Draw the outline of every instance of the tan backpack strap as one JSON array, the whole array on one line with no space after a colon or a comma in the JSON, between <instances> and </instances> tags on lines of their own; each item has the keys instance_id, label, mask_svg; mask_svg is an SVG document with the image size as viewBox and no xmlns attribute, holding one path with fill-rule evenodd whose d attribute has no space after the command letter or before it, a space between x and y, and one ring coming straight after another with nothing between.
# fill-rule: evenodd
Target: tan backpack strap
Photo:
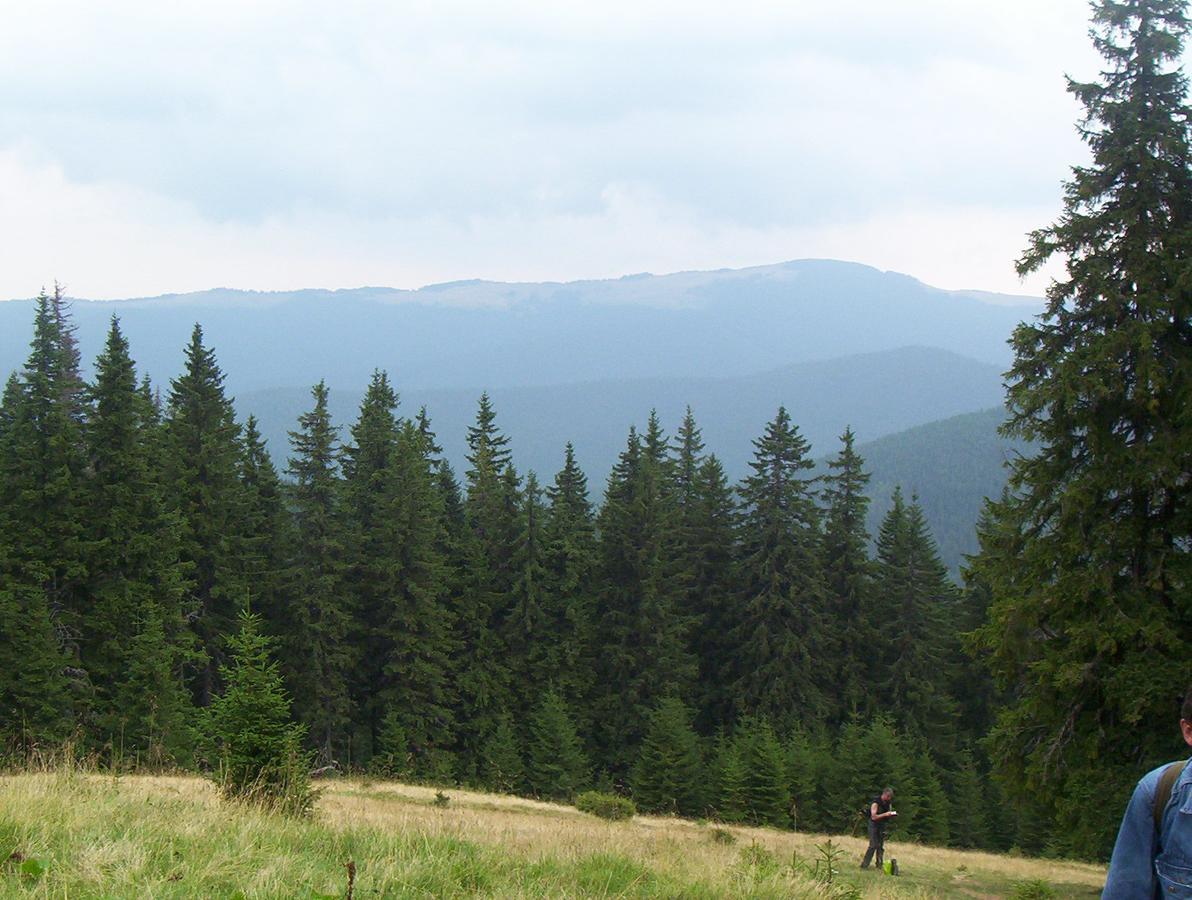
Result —
<instances>
[{"instance_id":1,"label":"tan backpack strap","mask_svg":"<svg viewBox=\"0 0 1192 900\"><path fill-rule=\"evenodd\" d=\"M1192 760L1186 761L1176 761L1167 766L1160 777L1156 790L1153 807L1154 828L1157 834L1161 829L1163 815L1175 784L1187 763Z\"/></svg>"}]
</instances>

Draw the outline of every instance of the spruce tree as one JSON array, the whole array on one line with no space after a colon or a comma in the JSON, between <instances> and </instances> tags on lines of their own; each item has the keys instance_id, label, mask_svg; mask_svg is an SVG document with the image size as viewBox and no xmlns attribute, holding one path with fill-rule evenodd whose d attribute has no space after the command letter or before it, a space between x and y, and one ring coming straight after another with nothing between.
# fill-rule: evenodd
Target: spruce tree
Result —
<instances>
[{"instance_id":1,"label":"spruce tree","mask_svg":"<svg viewBox=\"0 0 1192 900\"><path fill-rule=\"evenodd\" d=\"M180 522L179 556L187 576L187 592L182 603L195 636L199 658L191 687L197 705L206 707L218 691L226 637L235 631L248 589L239 565L243 534L243 492L239 476L240 436L231 401L224 393L224 376L211 349L204 345L202 329L196 324L185 352L185 371L171 382L166 413L165 467L164 483L168 503Z\"/></svg>"},{"instance_id":2,"label":"spruce tree","mask_svg":"<svg viewBox=\"0 0 1192 900\"><path fill-rule=\"evenodd\" d=\"M827 773L836 763L831 751L830 744L823 730L798 727L788 737L785 748L786 756L786 776L792 800L794 827L802 831L825 831L840 824L836 819L825 815L824 781Z\"/></svg>"},{"instance_id":3,"label":"spruce tree","mask_svg":"<svg viewBox=\"0 0 1192 900\"><path fill-rule=\"evenodd\" d=\"M731 603L735 586L735 503L722 466L714 455L703 455L704 443L692 412L688 407L673 447L671 468L676 509L675 537L676 549L676 576L682 593L681 608L690 621L691 651L698 662L698 678L695 701L701 712L700 721L706 730L727 724L729 704L723 673L728 661L725 633L731 622Z\"/></svg>"},{"instance_id":4,"label":"spruce tree","mask_svg":"<svg viewBox=\"0 0 1192 900\"><path fill-rule=\"evenodd\" d=\"M221 680L226 686L224 693L214 699L205 716L206 731L222 794L229 799L250 800L293 814L307 814L316 797L309 784L308 760L301 747L305 730L290 721L289 703L277 665L270 657L271 641L261 633L260 618L245 611L239 616L239 630L228 638L229 661L225 665Z\"/></svg>"},{"instance_id":5,"label":"spruce tree","mask_svg":"<svg viewBox=\"0 0 1192 900\"><path fill-rule=\"evenodd\" d=\"M556 635L552 627L552 598L547 594L546 550L543 528L544 511L537 479L532 471L527 477L519 511L518 532L512 561L513 581L509 608L501 637L507 654L506 661L512 681L513 715L523 721L533 709L544 684L551 684L557 674L554 660Z\"/></svg>"},{"instance_id":6,"label":"spruce tree","mask_svg":"<svg viewBox=\"0 0 1192 900\"><path fill-rule=\"evenodd\" d=\"M479 759L480 745L494 730L499 713L514 706L511 676L502 639L512 597L514 556L518 527L518 479L510 464L509 440L496 426L495 411L486 393L480 399L475 425L469 427L464 517L467 529L457 537L454 553L456 562L454 617L459 624L458 654L455 662L460 702L457 712L459 745L465 769L474 768Z\"/></svg>"},{"instance_id":7,"label":"spruce tree","mask_svg":"<svg viewBox=\"0 0 1192 900\"><path fill-rule=\"evenodd\" d=\"M993 798L986 795L976 761L970 751L966 750L959 754L957 767L950 775L950 787L948 794L950 844L962 848L988 848L990 844L988 811L994 806Z\"/></svg>"},{"instance_id":8,"label":"spruce tree","mask_svg":"<svg viewBox=\"0 0 1192 900\"><path fill-rule=\"evenodd\" d=\"M448 605L448 581L441 549L442 515L431 460L426 456L427 445L415 424L403 420L387 468L384 507L378 511L377 528L387 552L388 567L376 567L372 573L383 602L371 645L382 663L374 701L386 721L395 720L415 753L416 773L426 778L453 765L447 754L454 738L453 708L456 703L451 667L452 654L457 650L453 631L454 621Z\"/></svg>"},{"instance_id":9,"label":"spruce tree","mask_svg":"<svg viewBox=\"0 0 1192 900\"><path fill-rule=\"evenodd\" d=\"M261 614L267 632L275 636L283 633L288 606L286 573L294 541L291 518L286 507L285 491L254 416L249 415L245 423L239 471L243 497L243 535L238 567L246 582L250 608Z\"/></svg>"},{"instance_id":10,"label":"spruce tree","mask_svg":"<svg viewBox=\"0 0 1192 900\"><path fill-rule=\"evenodd\" d=\"M871 616L873 567L868 555L869 537L866 527L869 500L865 491L870 476L863 470L864 462L855 449L853 432L847 427L840 438L842 446L838 454L830 460L822 496L826 506L823 548L823 561L828 601L829 622L839 660L831 704L835 720L862 712L875 712L867 678L871 657L878 645L878 636Z\"/></svg>"},{"instance_id":11,"label":"spruce tree","mask_svg":"<svg viewBox=\"0 0 1192 900\"><path fill-rule=\"evenodd\" d=\"M545 594L548 602L548 676L572 712L581 735L590 735L592 731L589 701L593 688L595 659L594 636L594 600L595 530L586 477L576 462L573 447L569 442L565 447L563 467L547 490L548 505L543 529Z\"/></svg>"},{"instance_id":12,"label":"spruce tree","mask_svg":"<svg viewBox=\"0 0 1192 900\"><path fill-rule=\"evenodd\" d=\"M653 414L644 442L632 428L626 446L610 476L605 502L598 519L599 540L597 638L600 653L597 672L600 691L594 702L594 716L600 727L598 742L602 764L620 779L628 774L652 709L663 696L687 697L695 680L696 666L689 644L690 619L682 614L680 591L675 579L674 508L669 490L665 441Z\"/></svg>"},{"instance_id":13,"label":"spruce tree","mask_svg":"<svg viewBox=\"0 0 1192 900\"><path fill-rule=\"evenodd\" d=\"M785 827L790 825L791 799L787 783L785 758L780 744L769 722L764 719L748 716L739 722L733 740L743 773L741 788L745 810L745 820L752 824Z\"/></svg>"},{"instance_id":14,"label":"spruce tree","mask_svg":"<svg viewBox=\"0 0 1192 900\"><path fill-rule=\"evenodd\" d=\"M589 784L590 767L565 702L556 691L548 690L530 718L527 745L527 766L526 777L529 788L538 796L551 799L569 801Z\"/></svg>"},{"instance_id":15,"label":"spruce tree","mask_svg":"<svg viewBox=\"0 0 1192 900\"><path fill-rule=\"evenodd\" d=\"M734 704L741 713L765 715L780 723L816 718L825 712L824 685L832 679L831 661L825 653L825 590L820 558L820 519L811 477L802 475L815 465L808 455L810 447L782 407L764 435L753 442L756 449L750 474L739 489L743 508L740 527L741 557L735 627L731 631L730 669Z\"/></svg>"},{"instance_id":16,"label":"spruce tree","mask_svg":"<svg viewBox=\"0 0 1192 900\"><path fill-rule=\"evenodd\" d=\"M683 702L675 698L663 698L652 712L632 775L633 798L638 809L647 812L667 813L693 817L703 814L708 803L704 768L699 739L692 726L692 713Z\"/></svg>"},{"instance_id":17,"label":"spruce tree","mask_svg":"<svg viewBox=\"0 0 1192 900\"><path fill-rule=\"evenodd\" d=\"M306 725L310 739L325 763L347 756L350 707L347 680L352 660L346 642L349 621L344 601L344 547L341 511L342 492L339 480L339 451L336 433L327 407L328 389L321 381L312 390L314 408L299 417L299 431L290 432L292 454L287 472L294 478L292 500L296 537L287 621L279 645L279 654L286 682L293 694L297 718Z\"/></svg>"},{"instance_id":18,"label":"spruce tree","mask_svg":"<svg viewBox=\"0 0 1192 900\"><path fill-rule=\"evenodd\" d=\"M518 739L511 716L502 710L494 716L494 726L490 734L484 739L481 755L481 767L484 787L498 792L513 794L523 792L526 782L526 774Z\"/></svg>"},{"instance_id":19,"label":"spruce tree","mask_svg":"<svg viewBox=\"0 0 1192 900\"><path fill-rule=\"evenodd\" d=\"M345 549L345 599L350 618L349 637L354 655L351 682L355 760L366 764L372 754L387 715L380 698L385 658L383 631L389 617L390 595L396 578L389 541L391 534L389 514L394 512L391 464L397 443L398 423L395 412L399 400L384 371L375 371L362 401L357 421L351 428L351 443L343 448L344 501L343 514Z\"/></svg>"},{"instance_id":20,"label":"spruce tree","mask_svg":"<svg viewBox=\"0 0 1192 900\"><path fill-rule=\"evenodd\" d=\"M882 524L877 550L875 611L880 630L872 675L883 711L892 715L901 727L929 737L934 752L946 759L956 743L956 702L951 693L956 673L952 667L957 659L956 635L960 596L941 563L918 502L904 503L900 490L896 488L891 508Z\"/></svg>"},{"instance_id":21,"label":"spruce tree","mask_svg":"<svg viewBox=\"0 0 1192 900\"><path fill-rule=\"evenodd\" d=\"M1107 855L1117 827L1116 816L1086 816L1087 808L1122 809L1140 772L1179 753L1180 745L1170 726L1180 692L1192 679L1192 609L1187 602L1192 542L1192 419L1188 418L1192 353L1188 332L1192 298L1185 274L1192 249L1192 183L1186 80L1179 66L1188 23L1184 0L1098 0L1093 6L1093 40L1106 63L1099 82L1068 84L1085 111L1079 131L1091 150L1091 162L1073 168L1059 221L1034 233L1018 268L1021 274L1036 271L1057 256L1065 270L1049 287L1043 316L1014 331L1005 434L1033 441L1038 451L1013 463L1009 498L991 508L999 527L984 537L979 567L993 598L982 647L1013 700L1001 713L990 744L1000 771L1019 796L1042 801L1054 826L1057 851Z\"/></svg>"},{"instance_id":22,"label":"spruce tree","mask_svg":"<svg viewBox=\"0 0 1192 900\"><path fill-rule=\"evenodd\" d=\"M80 662L95 689L90 718L95 741L126 757L187 760L192 737L187 726L188 706L179 677L185 648L182 603L184 580L178 553L178 519L167 511L160 487L155 430L155 414L139 387L127 342L113 317L104 351L96 362L96 381L89 393L93 410L85 429L88 470L84 498L87 607L81 611Z\"/></svg>"},{"instance_id":23,"label":"spruce tree","mask_svg":"<svg viewBox=\"0 0 1192 900\"><path fill-rule=\"evenodd\" d=\"M77 665L85 602L86 555L83 487L86 477L77 356L62 306L43 292L37 299L30 353L22 373L5 394L6 424L0 446L0 521L8 540L0 582L10 594L11 609L27 611L34 635L49 633L57 649L45 651L65 661L59 673L65 673L68 691L55 696L66 722L86 712L92 688L84 670Z\"/></svg>"}]
</instances>

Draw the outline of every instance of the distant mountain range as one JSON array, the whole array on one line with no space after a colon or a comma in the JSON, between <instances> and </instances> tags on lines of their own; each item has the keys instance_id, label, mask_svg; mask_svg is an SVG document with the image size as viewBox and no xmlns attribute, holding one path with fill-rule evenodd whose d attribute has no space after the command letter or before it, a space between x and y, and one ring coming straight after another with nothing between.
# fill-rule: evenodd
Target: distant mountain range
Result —
<instances>
[{"instance_id":1,"label":"distant mountain range","mask_svg":"<svg viewBox=\"0 0 1192 900\"><path fill-rule=\"evenodd\" d=\"M515 464L549 481L561 463L563 445L571 440L597 499L631 424L642 427L653 408L671 434L690 405L710 450L719 454L734 480L746 472L754 441L782 403L820 457L833 454L845 425L853 427L873 470L874 517L880 515L895 482L918 492L950 566L973 548L972 524L984 492L1001 490L1000 459L1010 450L995 432L1012 327L1042 309L1039 299L934 289L908 276L835 261L805 260L762 267L555 284L450 283L409 291L383 288L262 293L224 290L121 301L73 301L72 311L85 361L98 355L111 316L118 315L140 369L162 387L179 371L194 322L202 323L207 344L214 348L241 415L256 414L280 469L289 453L286 433L310 404L309 387L322 378L331 386L331 411L346 438L373 369L385 368L402 394L402 413L412 415L424 404L450 460L462 472L466 432L482 390L492 395L500 427L512 438ZM24 364L32 329L32 301L0 302L0 378Z\"/></svg>"},{"instance_id":2,"label":"distant mountain range","mask_svg":"<svg viewBox=\"0 0 1192 900\"><path fill-rule=\"evenodd\" d=\"M1010 358L1006 342L1015 324L1040 308L1028 298L937 290L909 277L850 263L808 260L763 267L556 284L452 283L408 291L385 288L259 293L225 290L135 300L73 303L85 357L98 354L110 315L118 314L140 367L161 383L178 372L193 323L201 321L209 344L215 347L233 393L277 387L305 387L323 377L335 389L363 388L374 368L385 368L399 385L422 388L492 388L655 377L728 377L749 375L797 363L917 345L935 347L1005 368ZM18 367L27 354L31 317L29 301L0 303L0 373Z\"/></svg>"}]
</instances>

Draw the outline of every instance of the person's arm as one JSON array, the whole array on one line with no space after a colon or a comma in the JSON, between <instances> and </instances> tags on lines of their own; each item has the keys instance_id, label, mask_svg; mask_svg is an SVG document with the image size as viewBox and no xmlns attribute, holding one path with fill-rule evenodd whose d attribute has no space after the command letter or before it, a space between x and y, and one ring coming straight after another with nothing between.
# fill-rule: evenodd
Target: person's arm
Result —
<instances>
[{"instance_id":1,"label":"person's arm","mask_svg":"<svg viewBox=\"0 0 1192 900\"><path fill-rule=\"evenodd\" d=\"M883 813L878 813L878 803L876 802L871 803L870 816L871 820L877 822L888 818L896 814L893 810Z\"/></svg>"},{"instance_id":2,"label":"person's arm","mask_svg":"<svg viewBox=\"0 0 1192 900\"><path fill-rule=\"evenodd\" d=\"M1156 887L1153 863L1158 843L1154 825L1153 806L1158 776L1157 772L1143 778L1137 785L1124 814L1112 855L1102 900L1147 900L1155 896Z\"/></svg>"}]
</instances>

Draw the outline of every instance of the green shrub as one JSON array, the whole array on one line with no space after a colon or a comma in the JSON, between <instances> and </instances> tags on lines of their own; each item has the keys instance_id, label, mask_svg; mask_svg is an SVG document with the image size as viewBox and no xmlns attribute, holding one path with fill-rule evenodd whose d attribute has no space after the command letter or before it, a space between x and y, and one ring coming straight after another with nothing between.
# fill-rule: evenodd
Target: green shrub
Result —
<instances>
[{"instance_id":1,"label":"green shrub","mask_svg":"<svg viewBox=\"0 0 1192 900\"><path fill-rule=\"evenodd\" d=\"M1047 882L1041 879L1035 879L1015 883L1009 896L1009 900L1049 900L1058 896L1056 890Z\"/></svg>"},{"instance_id":2,"label":"green shrub","mask_svg":"<svg viewBox=\"0 0 1192 900\"><path fill-rule=\"evenodd\" d=\"M576 808L581 811L595 815L602 818L615 821L629 819L636 815L636 807L631 800L611 794L589 791L579 795L576 800Z\"/></svg>"}]
</instances>

